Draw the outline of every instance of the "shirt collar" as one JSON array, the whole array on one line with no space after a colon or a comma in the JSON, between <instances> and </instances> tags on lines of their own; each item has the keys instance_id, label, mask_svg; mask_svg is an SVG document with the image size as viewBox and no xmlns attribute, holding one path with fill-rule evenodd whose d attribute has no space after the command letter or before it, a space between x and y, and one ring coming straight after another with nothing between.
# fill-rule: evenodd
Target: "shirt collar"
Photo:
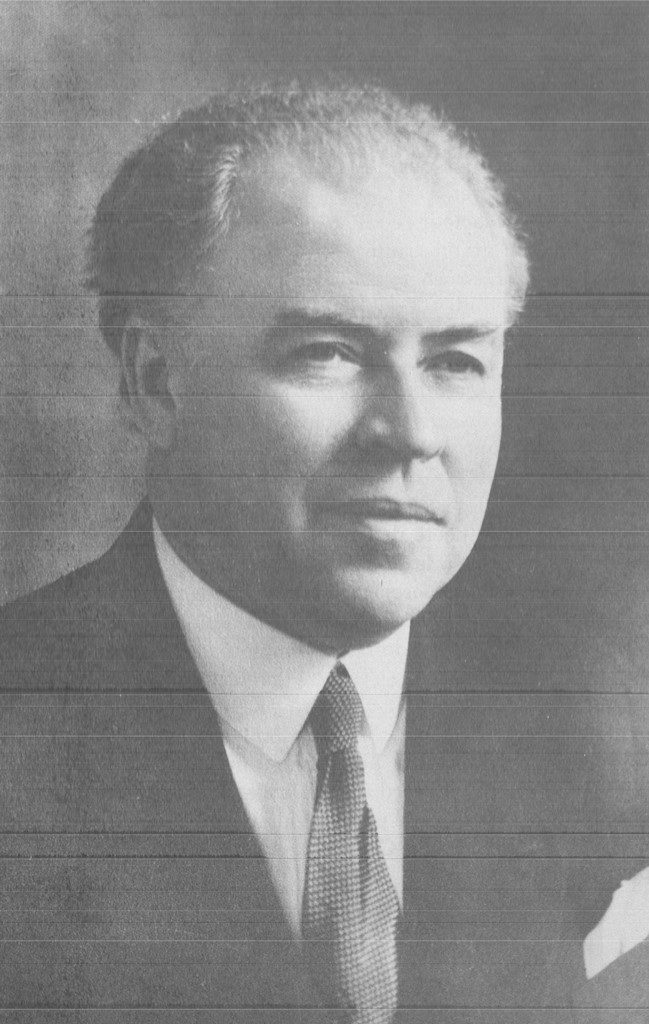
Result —
<instances>
[{"instance_id":1,"label":"shirt collar","mask_svg":"<svg viewBox=\"0 0 649 1024\"><path fill-rule=\"evenodd\" d=\"M377 751L383 749L395 728L400 708L409 635L409 622L372 647L351 651L340 659L319 651L257 619L216 592L190 570L174 551L154 519L153 526L155 547L162 574L190 650L219 716L233 729L276 762L284 759L304 726L314 703L336 661L342 660L353 680L363 704L367 725Z\"/></svg>"}]
</instances>

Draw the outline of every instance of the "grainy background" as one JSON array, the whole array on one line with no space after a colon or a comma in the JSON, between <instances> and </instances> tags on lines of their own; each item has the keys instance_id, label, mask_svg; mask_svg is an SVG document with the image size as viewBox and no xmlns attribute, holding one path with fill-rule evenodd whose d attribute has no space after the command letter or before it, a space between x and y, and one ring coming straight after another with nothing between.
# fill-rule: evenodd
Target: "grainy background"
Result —
<instances>
[{"instance_id":1,"label":"grainy background","mask_svg":"<svg viewBox=\"0 0 649 1024\"><path fill-rule=\"evenodd\" d=\"M506 377L505 430L501 461L483 536L465 569L457 614L470 634L492 637L492 659L466 671L510 688L642 692L649 653L648 424L648 168L649 7L642 3L0 3L2 212L1 287L0 601L54 578L102 550L126 519L140 489L141 452L124 431L115 410L116 371L96 331L94 301L82 289L84 240L94 205L125 154L150 134L162 118L249 78L338 74L372 80L428 100L471 133L505 182L530 238L533 268L532 295L522 325L513 333Z\"/></svg>"}]
</instances>

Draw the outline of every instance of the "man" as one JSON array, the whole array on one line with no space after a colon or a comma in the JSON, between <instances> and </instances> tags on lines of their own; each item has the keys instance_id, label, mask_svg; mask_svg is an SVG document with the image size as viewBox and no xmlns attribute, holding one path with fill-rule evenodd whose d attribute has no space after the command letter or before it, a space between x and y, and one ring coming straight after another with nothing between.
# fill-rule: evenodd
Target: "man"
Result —
<instances>
[{"instance_id":1,"label":"man","mask_svg":"<svg viewBox=\"0 0 649 1024\"><path fill-rule=\"evenodd\" d=\"M546 860L536 866L527 824L541 819L547 795L530 750L482 734L469 695L455 697L443 654L456 632L452 598L439 593L466 560L480 530L498 456L504 335L524 302L527 260L498 188L479 157L449 126L379 90L262 94L215 101L172 124L126 161L98 207L91 240L91 285L99 293L100 327L119 361L125 414L147 444L147 499L107 555L5 611L3 638L7 701L4 829L23 835L16 849L35 857L11 868L3 1006L79 1007L82 1019L99 1019L99 1007L161 1008L207 1009L211 1020L342 1020L377 1023L399 1020L474 1021L553 1019L584 972L576 930L566 923L565 880Z\"/></svg>"}]
</instances>

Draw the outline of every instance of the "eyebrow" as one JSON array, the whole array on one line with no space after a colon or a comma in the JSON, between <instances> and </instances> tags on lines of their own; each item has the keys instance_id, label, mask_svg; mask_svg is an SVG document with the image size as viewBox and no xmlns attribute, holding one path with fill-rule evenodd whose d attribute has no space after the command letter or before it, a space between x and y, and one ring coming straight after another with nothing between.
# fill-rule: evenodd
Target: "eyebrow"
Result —
<instances>
[{"instance_id":1,"label":"eyebrow","mask_svg":"<svg viewBox=\"0 0 649 1024\"><path fill-rule=\"evenodd\" d=\"M271 334L281 329L332 330L351 339L386 342L389 338L389 332L376 330L367 324L344 318L329 312L313 313L301 308L289 308L279 312L270 329ZM427 331L422 337L422 342L440 345L449 344L460 344L489 337L495 333L498 328L491 325L468 325L436 331Z\"/></svg>"},{"instance_id":2,"label":"eyebrow","mask_svg":"<svg viewBox=\"0 0 649 1024\"><path fill-rule=\"evenodd\" d=\"M298 308L290 308L279 312L275 319L270 332L275 333L278 329L333 330L340 335L355 339L375 340L386 341L388 337L387 332L378 331L365 324L344 318L328 312L314 313Z\"/></svg>"}]
</instances>

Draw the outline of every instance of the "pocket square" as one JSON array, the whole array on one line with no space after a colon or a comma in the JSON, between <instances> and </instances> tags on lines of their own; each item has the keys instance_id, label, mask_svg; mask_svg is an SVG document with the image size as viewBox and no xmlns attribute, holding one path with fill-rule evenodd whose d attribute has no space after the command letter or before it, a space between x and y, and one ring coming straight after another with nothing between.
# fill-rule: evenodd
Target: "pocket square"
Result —
<instances>
[{"instance_id":1,"label":"pocket square","mask_svg":"<svg viewBox=\"0 0 649 1024\"><path fill-rule=\"evenodd\" d=\"M584 962L587 979L593 978L620 957L644 941L649 935L649 866L630 879L623 881L615 893L608 909L602 919L586 938L583 945Z\"/></svg>"},{"instance_id":2,"label":"pocket square","mask_svg":"<svg viewBox=\"0 0 649 1024\"><path fill-rule=\"evenodd\" d=\"M649 942L645 940L620 956L590 980L585 981L572 992L573 1024L646 1024L649 1020Z\"/></svg>"}]
</instances>

